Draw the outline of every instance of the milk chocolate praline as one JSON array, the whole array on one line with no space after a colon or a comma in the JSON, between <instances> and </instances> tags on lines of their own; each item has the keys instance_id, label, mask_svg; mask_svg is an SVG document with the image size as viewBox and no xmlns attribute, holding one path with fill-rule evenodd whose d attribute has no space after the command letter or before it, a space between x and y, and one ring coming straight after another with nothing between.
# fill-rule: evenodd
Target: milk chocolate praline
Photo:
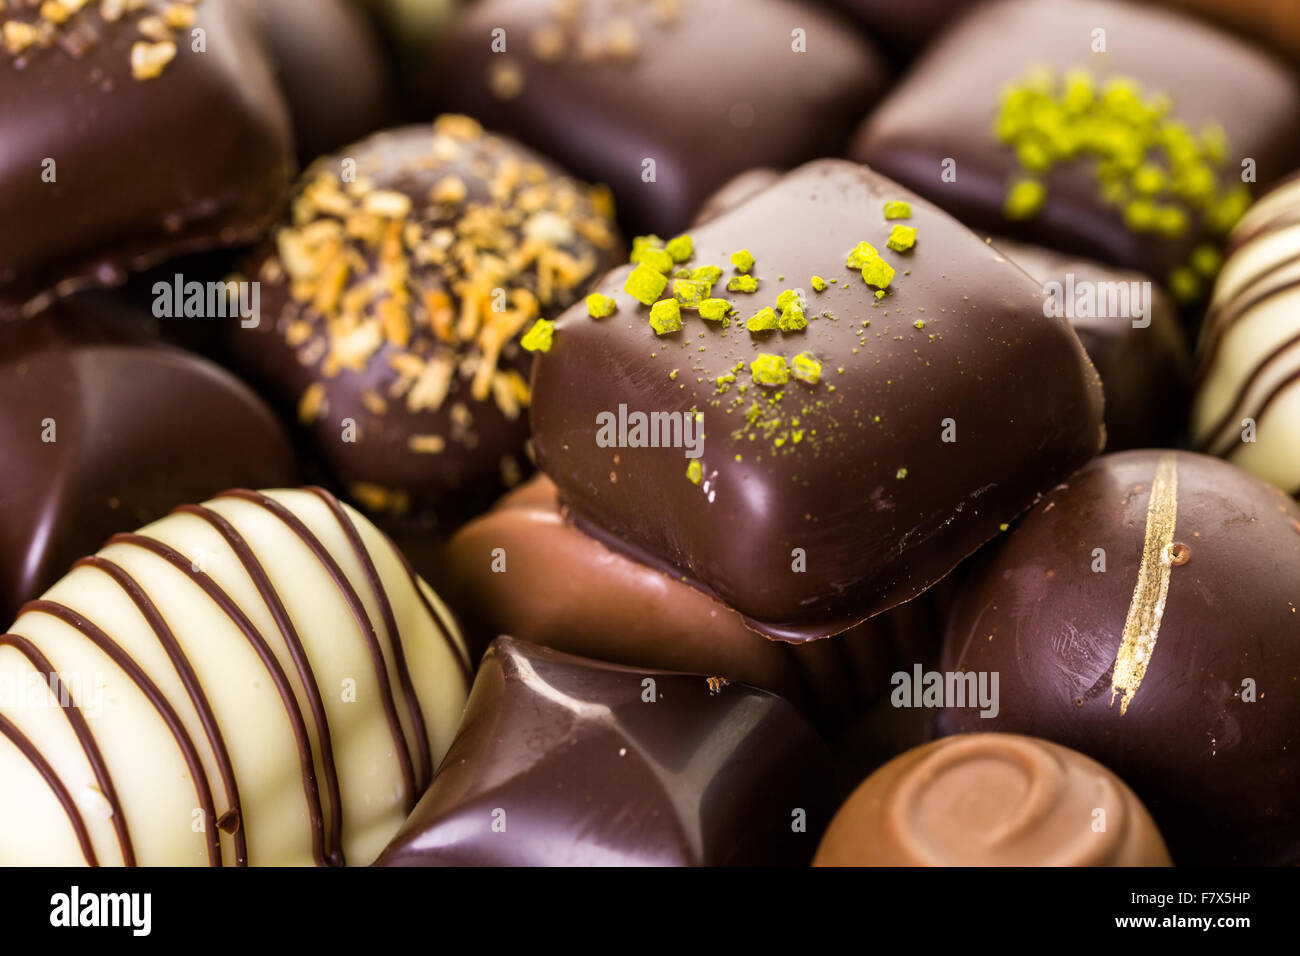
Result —
<instances>
[{"instance_id":1,"label":"milk chocolate praline","mask_svg":"<svg viewBox=\"0 0 1300 956\"><path fill-rule=\"evenodd\" d=\"M925 596L833 639L795 644L770 640L749 630L739 614L676 578L615 551L573 525L560 510L554 484L540 474L499 502L493 510L458 529L448 546L439 588L460 619L475 659L499 633L563 651L619 664L712 674L757 686L785 697L826 728L840 725L888 690L889 674L912 663L919 645L927 645L941 630L940 612Z\"/></svg>"},{"instance_id":2,"label":"milk chocolate praline","mask_svg":"<svg viewBox=\"0 0 1300 956\"><path fill-rule=\"evenodd\" d=\"M37 318L0 325L0 510L0 618L8 621L22 602L34 598L77 558L97 548L106 538L162 516L180 501L201 499L232 485L262 486L289 483L296 478L290 442L269 408L241 382L206 360L150 339L152 318L113 297L81 295L59 303Z\"/></svg>"},{"instance_id":3,"label":"milk chocolate praline","mask_svg":"<svg viewBox=\"0 0 1300 956\"><path fill-rule=\"evenodd\" d=\"M1011 734L975 733L941 739L910 750L890 761L865 780L837 812L823 837L813 864L819 866L1168 866L1170 858L1156 826L1131 789L1103 766L1076 752L1044 740Z\"/></svg>"},{"instance_id":4,"label":"milk chocolate praline","mask_svg":"<svg viewBox=\"0 0 1300 956\"><path fill-rule=\"evenodd\" d=\"M619 244L606 193L571 180L534 153L485 131L468 117L446 116L429 126L417 125L381 133L314 164L298 184L290 217L244 266L246 278L260 282L261 322L254 327L231 321L227 338L237 363L296 419L315 449L354 500L384 520L425 526L450 520L488 501L527 473L529 355L519 347L519 337L537 321L573 303L616 256Z\"/></svg>"},{"instance_id":5,"label":"milk chocolate praline","mask_svg":"<svg viewBox=\"0 0 1300 956\"><path fill-rule=\"evenodd\" d=\"M533 376L533 441L539 462L580 527L630 555L681 577L742 613L760 633L799 640L833 634L922 593L1101 446L1101 397L1097 376L1065 319L1044 316L1041 285L937 208L861 166L829 159L800 168L740 206L690 232L690 255L672 269L717 271L711 294L736 311L721 322L682 308L681 331L656 334L646 302L657 285L664 299L708 281L676 279L676 290L646 262L613 270L596 288L617 310L596 320L584 303L556 322L550 350L539 353ZM674 415L700 424L705 438L697 460L680 447L653 447L612 426L633 413ZM871 285L850 261L874 242L878 269L896 269L886 289ZM750 320L783 304L790 331L751 332ZM892 233L915 229L913 244L897 252L885 245ZM886 219L886 203L906 205L908 219ZM661 264L666 255L651 244L638 252Z\"/></svg>"},{"instance_id":6,"label":"milk chocolate praline","mask_svg":"<svg viewBox=\"0 0 1300 956\"><path fill-rule=\"evenodd\" d=\"M993 730L1033 734L1085 753L1118 774L1146 803L1179 865L1296 864L1300 852L1300 639L1300 506L1281 491L1220 460L1176 451L1133 451L1097 458L1048 495L989 553L962 586L946 634L942 670L1000 674L1000 707L997 716L983 719L967 708L939 711L940 732Z\"/></svg>"},{"instance_id":7,"label":"milk chocolate praline","mask_svg":"<svg viewBox=\"0 0 1300 956\"><path fill-rule=\"evenodd\" d=\"M748 686L709 677L600 663L502 636L484 657L458 734L427 793L376 863L386 866L806 865L829 815L830 761L825 745L796 709L781 698Z\"/></svg>"},{"instance_id":8,"label":"milk chocolate praline","mask_svg":"<svg viewBox=\"0 0 1300 956\"><path fill-rule=\"evenodd\" d=\"M279 213L293 172L292 135L285 105L255 23L243 4L210 0L187 4L148 0L107 23L103 14L110 4L86 3L60 23L43 16L40 3L9 4L0 13L6 43L0 51L0 142L5 143L5 161L0 172L0 220L10 225L0 233L0 315L39 310L52 297L87 287L119 284L128 272L141 270L182 253L242 244L258 238Z\"/></svg>"}]
</instances>

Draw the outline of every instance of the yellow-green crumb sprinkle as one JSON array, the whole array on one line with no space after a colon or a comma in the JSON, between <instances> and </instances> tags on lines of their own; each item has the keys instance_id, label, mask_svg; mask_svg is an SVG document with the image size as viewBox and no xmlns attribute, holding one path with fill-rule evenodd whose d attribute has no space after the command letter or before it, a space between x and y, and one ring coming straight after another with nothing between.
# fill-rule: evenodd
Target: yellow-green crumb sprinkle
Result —
<instances>
[{"instance_id":1,"label":"yellow-green crumb sprinkle","mask_svg":"<svg viewBox=\"0 0 1300 956\"><path fill-rule=\"evenodd\" d=\"M1207 278L1212 278L1217 274L1222 263L1222 255L1218 248L1208 243L1197 247L1192 251L1190 261L1191 267Z\"/></svg>"},{"instance_id":2,"label":"yellow-green crumb sprinkle","mask_svg":"<svg viewBox=\"0 0 1300 956\"><path fill-rule=\"evenodd\" d=\"M691 236L684 234L669 240L665 246L665 250L677 264L689 260L693 254L693 241Z\"/></svg>"},{"instance_id":3,"label":"yellow-green crumb sprinkle","mask_svg":"<svg viewBox=\"0 0 1300 956\"><path fill-rule=\"evenodd\" d=\"M787 384L789 380L789 370L786 361L783 357L767 353L760 353L750 364L751 373L755 384L766 386L778 386Z\"/></svg>"},{"instance_id":4,"label":"yellow-green crumb sprinkle","mask_svg":"<svg viewBox=\"0 0 1300 956\"><path fill-rule=\"evenodd\" d=\"M741 273L749 273L755 262L753 255L745 248L731 254L730 261L736 270Z\"/></svg>"},{"instance_id":5,"label":"yellow-green crumb sprinkle","mask_svg":"<svg viewBox=\"0 0 1300 956\"><path fill-rule=\"evenodd\" d=\"M720 321L726 318L732 309L728 300L717 298L709 298L703 300L699 303L698 310L701 318L711 321Z\"/></svg>"},{"instance_id":6,"label":"yellow-green crumb sprinkle","mask_svg":"<svg viewBox=\"0 0 1300 956\"><path fill-rule=\"evenodd\" d=\"M678 377L679 373L679 369L674 369L670 371L668 378L672 381L676 381Z\"/></svg>"},{"instance_id":7,"label":"yellow-green crumb sprinkle","mask_svg":"<svg viewBox=\"0 0 1300 956\"><path fill-rule=\"evenodd\" d=\"M666 274L671 271L674 263L672 256L664 249L662 241L656 235L634 237L629 261L633 263L645 264L659 272Z\"/></svg>"},{"instance_id":8,"label":"yellow-green crumb sprinkle","mask_svg":"<svg viewBox=\"0 0 1300 956\"><path fill-rule=\"evenodd\" d=\"M777 308L782 309L778 325L782 332L798 331L807 327L807 320L804 307L805 303L801 295L795 290L784 290L778 295Z\"/></svg>"},{"instance_id":9,"label":"yellow-green crumb sprinkle","mask_svg":"<svg viewBox=\"0 0 1300 956\"><path fill-rule=\"evenodd\" d=\"M824 291L827 287L827 283L825 279L815 274L811 279L811 284L815 291L819 292Z\"/></svg>"},{"instance_id":10,"label":"yellow-green crumb sprinkle","mask_svg":"<svg viewBox=\"0 0 1300 956\"><path fill-rule=\"evenodd\" d=\"M689 462L686 473L687 477L693 484L700 484L702 477L702 464L697 460Z\"/></svg>"},{"instance_id":11,"label":"yellow-green crumb sprinkle","mask_svg":"<svg viewBox=\"0 0 1300 956\"><path fill-rule=\"evenodd\" d=\"M674 299L680 303L683 308L690 309L697 309L701 301L708 296L711 291L711 284L704 281L687 278L677 278L672 281L672 294Z\"/></svg>"},{"instance_id":12,"label":"yellow-green crumb sprinkle","mask_svg":"<svg viewBox=\"0 0 1300 956\"><path fill-rule=\"evenodd\" d=\"M1204 287L1203 279L1193 268L1186 266L1179 266L1170 273L1169 288L1176 301L1182 304L1187 304L1195 301L1200 298Z\"/></svg>"},{"instance_id":13,"label":"yellow-green crumb sprinkle","mask_svg":"<svg viewBox=\"0 0 1300 956\"><path fill-rule=\"evenodd\" d=\"M750 293L756 292L758 287L758 281L754 277L747 275L734 276L729 279L726 287L728 291Z\"/></svg>"},{"instance_id":14,"label":"yellow-green crumb sprinkle","mask_svg":"<svg viewBox=\"0 0 1300 956\"><path fill-rule=\"evenodd\" d=\"M918 319L913 324L916 329L920 330L925 328L925 321Z\"/></svg>"},{"instance_id":15,"label":"yellow-green crumb sprinkle","mask_svg":"<svg viewBox=\"0 0 1300 956\"><path fill-rule=\"evenodd\" d=\"M605 318L615 313L618 304L614 298L598 293L592 293L586 297L586 303L589 315L593 318Z\"/></svg>"},{"instance_id":16,"label":"yellow-green crumb sprinkle","mask_svg":"<svg viewBox=\"0 0 1300 956\"><path fill-rule=\"evenodd\" d=\"M1046 201L1046 190L1042 183L1033 179L1020 179L1010 189L1004 203L1004 214L1008 219L1019 220L1032 218L1038 214Z\"/></svg>"},{"instance_id":17,"label":"yellow-green crumb sprinkle","mask_svg":"<svg viewBox=\"0 0 1300 956\"><path fill-rule=\"evenodd\" d=\"M905 201L887 201L884 205L884 215L886 220L911 219L911 208L909 203Z\"/></svg>"},{"instance_id":18,"label":"yellow-green crumb sprinkle","mask_svg":"<svg viewBox=\"0 0 1300 956\"><path fill-rule=\"evenodd\" d=\"M793 377L810 385L815 385L819 382L822 370L822 365L812 352L806 351L795 356L793 360Z\"/></svg>"},{"instance_id":19,"label":"yellow-green crumb sprinkle","mask_svg":"<svg viewBox=\"0 0 1300 956\"><path fill-rule=\"evenodd\" d=\"M871 259L878 257L878 252L871 244L865 241L860 241L846 258L846 266L851 269L860 269Z\"/></svg>"},{"instance_id":20,"label":"yellow-green crumb sprinkle","mask_svg":"<svg viewBox=\"0 0 1300 956\"><path fill-rule=\"evenodd\" d=\"M525 350L532 351L548 352L552 345L554 333L554 322L544 319L538 319L525 335L521 338L520 343Z\"/></svg>"},{"instance_id":21,"label":"yellow-green crumb sprinkle","mask_svg":"<svg viewBox=\"0 0 1300 956\"><path fill-rule=\"evenodd\" d=\"M862 278L868 285L876 287L881 292L889 286L896 271L884 260L877 255L862 266L861 271Z\"/></svg>"},{"instance_id":22,"label":"yellow-green crumb sprinkle","mask_svg":"<svg viewBox=\"0 0 1300 956\"><path fill-rule=\"evenodd\" d=\"M764 307L752 316L746 323L746 328L752 333L771 331L778 327L778 318L774 309L770 307Z\"/></svg>"},{"instance_id":23,"label":"yellow-green crumb sprinkle","mask_svg":"<svg viewBox=\"0 0 1300 956\"><path fill-rule=\"evenodd\" d=\"M650 312L650 324L655 333L661 335L679 331L683 328L680 303L670 298L653 303Z\"/></svg>"},{"instance_id":24,"label":"yellow-green crumb sprinkle","mask_svg":"<svg viewBox=\"0 0 1300 956\"><path fill-rule=\"evenodd\" d=\"M655 304L667 286L669 280L665 274L641 262L629 275L624 287L624 291L643 304L648 306Z\"/></svg>"},{"instance_id":25,"label":"yellow-green crumb sprinkle","mask_svg":"<svg viewBox=\"0 0 1300 956\"><path fill-rule=\"evenodd\" d=\"M908 469L904 467L897 469L896 475L896 479L901 480L905 479L908 473Z\"/></svg>"},{"instance_id":26,"label":"yellow-green crumb sprinkle","mask_svg":"<svg viewBox=\"0 0 1300 956\"><path fill-rule=\"evenodd\" d=\"M894 225L886 243L887 247L898 252L903 252L911 249L915 244L918 230L914 227Z\"/></svg>"}]
</instances>

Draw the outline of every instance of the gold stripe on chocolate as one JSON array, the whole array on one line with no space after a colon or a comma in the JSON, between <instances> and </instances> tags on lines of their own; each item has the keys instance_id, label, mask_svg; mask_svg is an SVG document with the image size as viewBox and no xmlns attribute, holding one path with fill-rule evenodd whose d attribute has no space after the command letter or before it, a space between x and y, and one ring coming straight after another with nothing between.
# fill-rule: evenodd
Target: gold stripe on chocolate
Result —
<instances>
[{"instance_id":1,"label":"gold stripe on chocolate","mask_svg":"<svg viewBox=\"0 0 1300 956\"><path fill-rule=\"evenodd\" d=\"M1122 693L1120 716L1126 713L1128 705L1141 685L1155 648L1166 604L1173 563L1172 551L1177 511L1177 465L1175 456L1171 453L1162 456L1158 463L1149 498L1142 559L1113 669L1111 705L1117 693Z\"/></svg>"}]
</instances>

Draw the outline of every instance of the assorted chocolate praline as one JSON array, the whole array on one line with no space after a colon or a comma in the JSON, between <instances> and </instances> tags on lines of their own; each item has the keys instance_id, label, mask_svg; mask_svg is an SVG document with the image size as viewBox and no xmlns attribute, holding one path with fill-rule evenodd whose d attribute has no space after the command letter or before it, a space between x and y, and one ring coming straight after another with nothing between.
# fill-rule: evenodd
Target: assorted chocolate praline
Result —
<instances>
[{"instance_id":1,"label":"assorted chocolate praline","mask_svg":"<svg viewBox=\"0 0 1300 956\"><path fill-rule=\"evenodd\" d=\"M241 0L0 0L0 832L0 865L518 865L1123 866L1300 864L1300 320L1300 72L1290 60L1300 20L1268 0Z\"/></svg>"},{"instance_id":2,"label":"assorted chocolate praline","mask_svg":"<svg viewBox=\"0 0 1300 956\"><path fill-rule=\"evenodd\" d=\"M1279 489L1226 462L1186 452L1145 449L1096 458L1042 500L999 544L980 556L976 571L962 584L946 631L943 671L999 674L1000 704L998 715L986 718L971 709L948 708L939 713L939 732L1004 731L1038 736L1086 754L1123 778L1151 811L1178 865L1291 865L1300 860L1300 640L1300 505Z\"/></svg>"}]
</instances>

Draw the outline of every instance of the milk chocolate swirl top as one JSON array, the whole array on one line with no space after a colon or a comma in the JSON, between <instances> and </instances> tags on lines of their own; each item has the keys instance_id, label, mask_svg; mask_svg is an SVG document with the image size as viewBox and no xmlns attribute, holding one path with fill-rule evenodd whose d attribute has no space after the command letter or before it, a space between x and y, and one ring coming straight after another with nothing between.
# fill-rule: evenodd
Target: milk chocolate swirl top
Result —
<instances>
[{"instance_id":1,"label":"milk chocolate swirl top","mask_svg":"<svg viewBox=\"0 0 1300 956\"><path fill-rule=\"evenodd\" d=\"M374 526L319 488L274 492L230 491L203 505L185 506L134 534L117 535L21 613L0 648L0 864L209 865L368 863L390 838L427 784L451 739L468 690L469 669L462 639L448 611Z\"/></svg>"},{"instance_id":2,"label":"milk chocolate swirl top","mask_svg":"<svg viewBox=\"0 0 1300 956\"><path fill-rule=\"evenodd\" d=\"M887 763L859 786L834 818L818 850L815 865L919 865L926 866L975 865L1170 865L1169 855L1149 814L1131 790L1108 770L1080 753L1039 739L1017 735L984 733L949 737L915 748Z\"/></svg>"}]
</instances>

